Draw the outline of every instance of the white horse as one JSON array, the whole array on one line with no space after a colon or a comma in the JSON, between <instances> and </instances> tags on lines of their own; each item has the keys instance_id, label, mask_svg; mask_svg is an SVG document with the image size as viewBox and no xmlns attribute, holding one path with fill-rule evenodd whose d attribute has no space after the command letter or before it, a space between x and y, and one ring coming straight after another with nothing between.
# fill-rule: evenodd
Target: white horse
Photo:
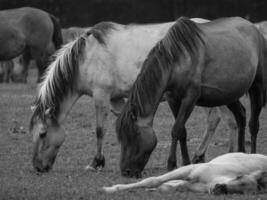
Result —
<instances>
[{"instance_id":1,"label":"white horse","mask_svg":"<svg viewBox=\"0 0 267 200\"><path fill-rule=\"evenodd\" d=\"M267 192L267 156L258 154L232 153L228 153L213 159L209 163L193 164L182 167L157 177L150 177L135 183L125 184L120 184L109 187L103 187L102 190L107 193L112 193L120 191L129 190L136 188L152 188L152 190L159 190L163 192L180 191L186 191L208 193L217 195L220 194L243 193L250 193Z\"/></svg>"},{"instance_id":2,"label":"white horse","mask_svg":"<svg viewBox=\"0 0 267 200\"><path fill-rule=\"evenodd\" d=\"M39 171L47 171L52 167L59 149L65 138L65 132L62 127L63 122L73 105L81 95L89 95L94 99L96 112L96 122L97 152L92 163L87 169L96 169L104 167L105 163L103 151L103 139L106 132L107 117L110 110L114 113L120 113L121 109L124 105L124 98L127 97L130 90L150 49L165 35L174 22L158 24L140 25L122 25L110 22L103 22L95 26L83 35L64 46L58 53L55 60L50 65L40 87L34 109L34 113L31 120L30 129L33 135L34 148L33 159L33 166ZM196 157L196 161L203 160L207 146L211 137L214 133L220 118L219 113L224 113L228 111L223 107L210 109L206 108L208 126L205 135L205 140L200 147L199 153ZM230 135L234 135L237 128L235 123L231 114L225 114L232 132ZM195 21L204 22L202 19L194 19ZM233 151L233 143L231 143L230 150Z\"/></svg>"}]
</instances>

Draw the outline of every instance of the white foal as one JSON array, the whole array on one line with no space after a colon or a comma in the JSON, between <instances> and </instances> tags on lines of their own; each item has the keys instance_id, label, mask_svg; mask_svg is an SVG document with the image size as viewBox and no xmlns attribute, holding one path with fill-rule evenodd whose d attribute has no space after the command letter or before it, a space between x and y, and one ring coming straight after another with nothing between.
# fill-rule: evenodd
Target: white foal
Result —
<instances>
[{"instance_id":1,"label":"white foal","mask_svg":"<svg viewBox=\"0 0 267 200\"><path fill-rule=\"evenodd\" d=\"M161 192L182 191L186 191L208 193L217 195L220 194L243 193L250 193L267 192L267 156L258 154L232 153L228 153L214 159L207 163L195 164L184 166L160 176L147 178L139 182L128 184L120 184L109 187L103 187L102 190L107 193L110 193L137 188L148 188L163 191Z\"/></svg>"}]
</instances>

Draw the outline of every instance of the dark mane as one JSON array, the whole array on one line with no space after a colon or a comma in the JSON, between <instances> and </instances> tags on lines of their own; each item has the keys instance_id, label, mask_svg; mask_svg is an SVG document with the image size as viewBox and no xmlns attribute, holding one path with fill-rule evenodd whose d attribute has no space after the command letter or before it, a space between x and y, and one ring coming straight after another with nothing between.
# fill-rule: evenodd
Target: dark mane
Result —
<instances>
[{"instance_id":1,"label":"dark mane","mask_svg":"<svg viewBox=\"0 0 267 200\"><path fill-rule=\"evenodd\" d=\"M47 108L52 108L53 117L58 115L59 109L60 104L67 95L73 91L75 84L76 76L78 72L78 68L79 60L82 59L85 42L86 39L84 35L71 42L62 47L55 55L55 60L50 64L42 81L40 84L40 89L34 104L34 112L31 119L30 126L31 130L37 116L38 117L44 120L44 113Z\"/></svg>"},{"instance_id":2,"label":"dark mane","mask_svg":"<svg viewBox=\"0 0 267 200\"><path fill-rule=\"evenodd\" d=\"M169 30L165 37L156 44L152 49L144 62L141 70L132 88L128 101L116 122L116 129L118 140L130 145L135 144L136 138L138 135L138 128L135 123L138 116L146 117L146 109L155 112L157 106L164 91L158 91L162 84L164 74L170 74L175 63L179 63L184 56L189 55L192 61L194 60L199 49L199 44L204 43L202 37L202 32L195 23L187 18L182 17L178 19L174 25Z\"/></svg>"}]
</instances>

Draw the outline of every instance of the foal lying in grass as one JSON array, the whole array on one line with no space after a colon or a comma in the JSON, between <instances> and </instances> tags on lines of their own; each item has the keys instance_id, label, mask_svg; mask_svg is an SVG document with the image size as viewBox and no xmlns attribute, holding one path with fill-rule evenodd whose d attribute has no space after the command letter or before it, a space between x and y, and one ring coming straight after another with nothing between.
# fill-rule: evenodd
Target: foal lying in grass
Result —
<instances>
[{"instance_id":1,"label":"foal lying in grass","mask_svg":"<svg viewBox=\"0 0 267 200\"><path fill-rule=\"evenodd\" d=\"M217 195L220 194L243 193L251 193L266 192L267 188L267 156L256 154L234 153L230 153L223 155L216 158L207 163L195 164L184 166L160 176L147 178L139 182L128 184L120 184L109 187L103 187L103 192L110 193L137 188L149 188L165 192L178 191L187 191L209 193Z\"/></svg>"}]
</instances>

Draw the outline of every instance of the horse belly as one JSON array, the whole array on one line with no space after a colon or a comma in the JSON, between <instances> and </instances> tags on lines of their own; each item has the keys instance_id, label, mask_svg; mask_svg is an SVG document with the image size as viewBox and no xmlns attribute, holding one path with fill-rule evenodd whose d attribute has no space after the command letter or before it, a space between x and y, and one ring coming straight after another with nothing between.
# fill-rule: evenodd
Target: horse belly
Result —
<instances>
[{"instance_id":1,"label":"horse belly","mask_svg":"<svg viewBox=\"0 0 267 200\"><path fill-rule=\"evenodd\" d=\"M227 78L227 76L219 75L216 77L214 74L213 80L202 83L201 88L201 94L199 99L197 103L197 105L210 107L215 106L226 105L231 103L237 100L247 92L252 84L255 76L255 72L254 71L251 73L242 75L236 75L236 77L231 78Z\"/></svg>"}]
</instances>

